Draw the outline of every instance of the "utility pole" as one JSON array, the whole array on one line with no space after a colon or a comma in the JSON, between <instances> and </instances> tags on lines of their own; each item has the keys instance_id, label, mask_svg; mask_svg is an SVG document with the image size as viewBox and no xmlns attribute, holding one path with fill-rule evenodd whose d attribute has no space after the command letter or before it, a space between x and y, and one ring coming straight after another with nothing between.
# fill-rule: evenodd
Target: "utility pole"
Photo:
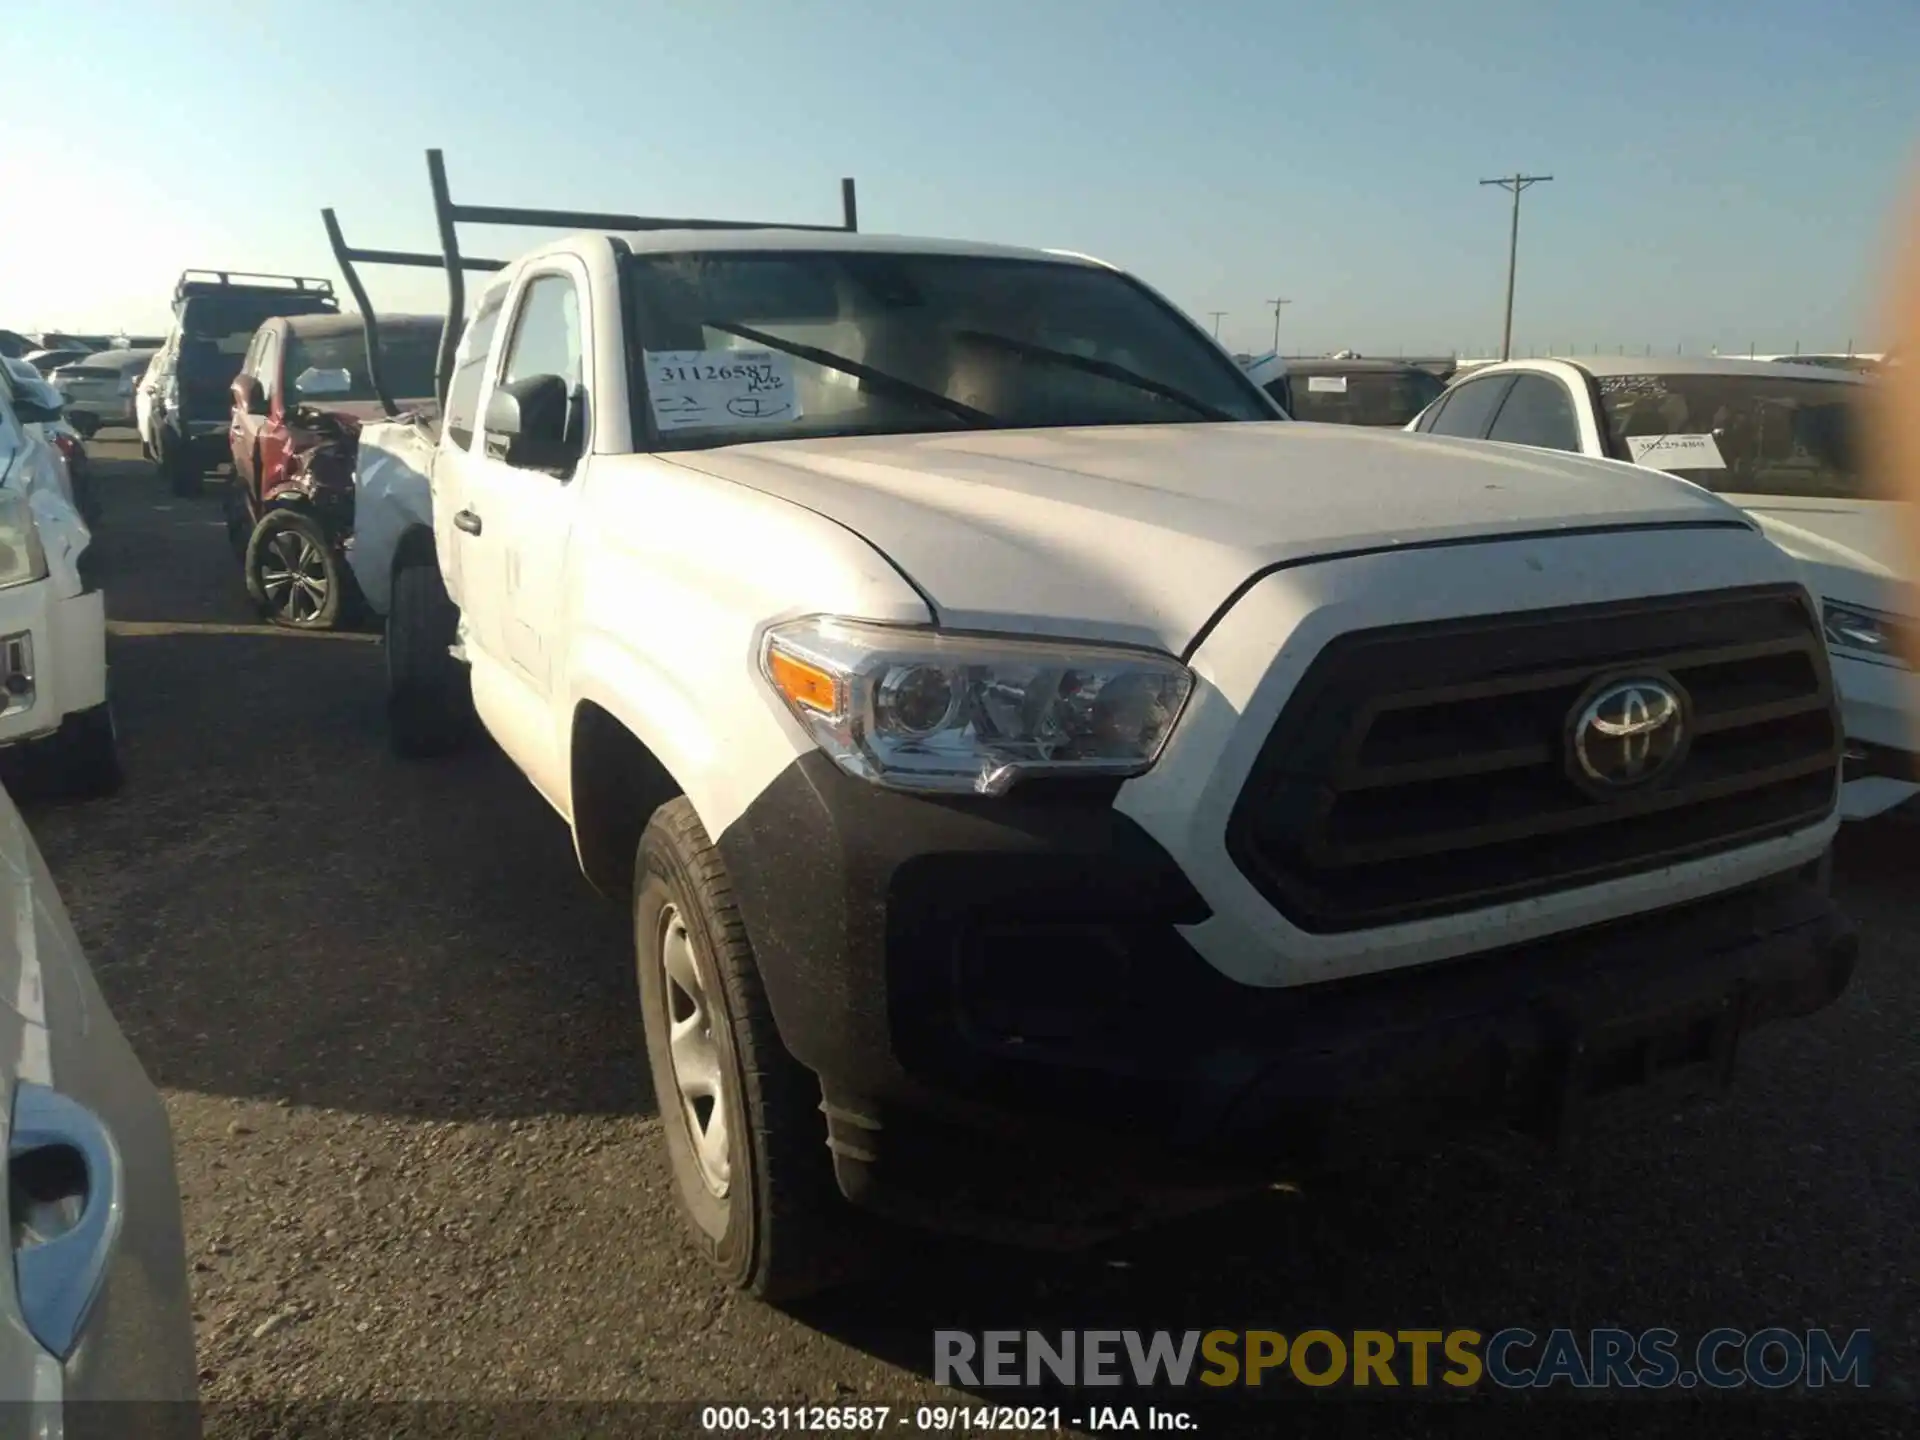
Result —
<instances>
[{"instance_id":1,"label":"utility pole","mask_svg":"<svg viewBox=\"0 0 1920 1440\"><path fill-rule=\"evenodd\" d=\"M1495 185L1510 190L1513 197L1508 277L1502 352L1502 360L1510 359L1512 319L1517 259L1517 241L1521 192L1533 184L1551 181L1554 177L1549 175L1531 176L1516 172L1512 177L1480 180L1481 185Z\"/></svg>"},{"instance_id":2,"label":"utility pole","mask_svg":"<svg viewBox=\"0 0 1920 1440\"><path fill-rule=\"evenodd\" d=\"M1208 312L1213 320L1213 336L1217 341L1219 337L1220 321L1227 312L1219 311Z\"/></svg>"},{"instance_id":3,"label":"utility pole","mask_svg":"<svg viewBox=\"0 0 1920 1440\"><path fill-rule=\"evenodd\" d=\"M1280 319L1281 307L1293 301L1285 298L1275 298L1265 301L1274 309L1274 327L1273 350L1277 356L1278 350Z\"/></svg>"}]
</instances>

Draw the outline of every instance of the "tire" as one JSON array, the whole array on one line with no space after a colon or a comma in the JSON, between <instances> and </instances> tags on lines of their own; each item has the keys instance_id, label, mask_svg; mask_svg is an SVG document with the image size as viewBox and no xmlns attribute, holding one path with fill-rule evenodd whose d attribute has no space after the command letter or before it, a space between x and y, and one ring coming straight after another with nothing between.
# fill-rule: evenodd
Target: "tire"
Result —
<instances>
[{"instance_id":1,"label":"tire","mask_svg":"<svg viewBox=\"0 0 1920 1440\"><path fill-rule=\"evenodd\" d=\"M77 415L69 415L68 420L83 441L91 441L101 428L100 423L96 417L84 413Z\"/></svg>"},{"instance_id":2,"label":"tire","mask_svg":"<svg viewBox=\"0 0 1920 1440\"><path fill-rule=\"evenodd\" d=\"M780 1040L721 857L686 798L678 798L655 812L638 846L634 891L636 955L644 1035L669 1161L692 1237L729 1286L773 1303L794 1300L855 1278L874 1251L879 1227L848 1204L834 1183L818 1080L788 1054ZM704 1010L709 1022L681 1050L685 1064L677 1067L669 1029ZM677 1076L702 1072L718 1080L704 1109ZM713 1130L716 1117L724 1120L724 1141Z\"/></svg>"},{"instance_id":3,"label":"tire","mask_svg":"<svg viewBox=\"0 0 1920 1440\"><path fill-rule=\"evenodd\" d=\"M66 716L56 734L31 746L36 785L69 798L92 798L108 795L119 789L125 779L117 749L117 733L110 701Z\"/></svg>"},{"instance_id":4,"label":"tire","mask_svg":"<svg viewBox=\"0 0 1920 1440\"><path fill-rule=\"evenodd\" d=\"M202 487L202 471L185 441L163 441L161 447L160 468L171 493L177 497L189 498L200 495Z\"/></svg>"},{"instance_id":5,"label":"tire","mask_svg":"<svg viewBox=\"0 0 1920 1440\"><path fill-rule=\"evenodd\" d=\"M384 649L387 667L387 705L390 746L396 754L406 758L425 758L448 754L463 748L475 729L469 669L449 653L458 638L459 610L447 593L435 561L429 557L402 564L395 569L384 628Z\"/></svg>"},{"instance_id":6,"label":"tire","mask_svg":"<svg viewBox=\"0 0 1920 1440\"><path fill-rule=\"evenodd\" d=\"M229 490L224 501L224 519L227 538L236 560L245 565L248 547L254 526L243 494L236 476L236 483Z\"/></svg>"},{"instance_id":7,"label":"tire","mask_svg":"<svg viewBox=\"0 0 1920 1440\"><path fill-rule=\"evenodd\" d=\"M244 564L248 594L265 618L286 629L327 630L337 627L345 607L345 566L317 519L298 510L270 510L254 528L246 547Z\"/></svg>"}]
</instances>

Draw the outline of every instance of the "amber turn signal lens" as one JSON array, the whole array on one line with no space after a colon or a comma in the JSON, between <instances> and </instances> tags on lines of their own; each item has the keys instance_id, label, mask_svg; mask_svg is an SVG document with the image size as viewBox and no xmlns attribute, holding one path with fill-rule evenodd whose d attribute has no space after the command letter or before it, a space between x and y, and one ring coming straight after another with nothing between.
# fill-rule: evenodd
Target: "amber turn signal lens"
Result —
<instances>
[{"instance_id":1,"label":"amber turn signal lens","mask_svg":"<svg viewBox=\"0 0 1920 1440\"><path fill-rule=\"evenodd\" d=\"M768 672L777 689L793 704L827 715L836 714L838 709L838 686L835 678L824 670L800 660L776 647L771 649L768 656Z\"/></svg>"}]
</instances>

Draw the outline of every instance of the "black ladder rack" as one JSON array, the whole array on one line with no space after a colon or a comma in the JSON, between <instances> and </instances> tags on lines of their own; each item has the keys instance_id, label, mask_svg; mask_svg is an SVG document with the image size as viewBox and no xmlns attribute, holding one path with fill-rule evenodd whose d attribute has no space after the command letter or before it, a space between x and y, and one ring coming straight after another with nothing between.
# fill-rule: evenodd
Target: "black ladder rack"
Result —
<instances>
[{"instance_id":1,"label":"black ladder rack","mask_svg":"<svg viewBox=\"0 0 1920 1440\"><path fill-rule=\"evenodd\" d=\"M436 366L436 399L444 407L465 314L465 275L467 271L493 272L505 268L505 262L461 255L456 226L461 223L575 230L640 231L675 229L702 230L780 229L848 233L858 232L855 181L850 177L841 179L842 223L830 225L676 217L653 217L611 213L457 204L451 198L442 151L436 148L426 152L441 251L439 255L389 250L356 249L347 245L332 208L321 211L332 249L364 320L370 377L388 415L397 414L377 367L377 320L354 266L359 263L445 269L448 283L448 306Z\"/></svg>"}]
</instances>

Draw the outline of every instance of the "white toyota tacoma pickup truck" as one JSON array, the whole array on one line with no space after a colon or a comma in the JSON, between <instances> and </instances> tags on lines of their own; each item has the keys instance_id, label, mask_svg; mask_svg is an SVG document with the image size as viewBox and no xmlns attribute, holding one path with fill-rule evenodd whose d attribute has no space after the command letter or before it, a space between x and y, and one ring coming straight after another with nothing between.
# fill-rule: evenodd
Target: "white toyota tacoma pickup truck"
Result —
<instances>
[{"instance_id":1,"label":"white toyota tacoma pickup truck","mask_svg":"<svg viewBox=\"0 0 1920 1440\"><path fill-rule=\"evenodd\" d=\"M1307 1158L1496 1122L1561 1134L1604 1094L1678 1070L1724 1080L1743 1033L1829 1004L1849 982L1856 939L1827 896L1841 740L1821 623L1796 566L1739 511L1692 485L1575 457L1286 420L1222 348L1149 287L1078 255L865 235L843 227L782 228L455 206L430 154L452 300L442 375L445 423L368 426L354 566L387 625L395 743L414 754L458 744L472 713L570 826L586 876L633 907L642 1020L668 1153L692 1230L731 1283L774 1298L819 1286L864 1252L864 1215L1068 1244ZM582 227L498 269L463 330L463 270L456 221Z\"/></svg>"}]
</instances>

